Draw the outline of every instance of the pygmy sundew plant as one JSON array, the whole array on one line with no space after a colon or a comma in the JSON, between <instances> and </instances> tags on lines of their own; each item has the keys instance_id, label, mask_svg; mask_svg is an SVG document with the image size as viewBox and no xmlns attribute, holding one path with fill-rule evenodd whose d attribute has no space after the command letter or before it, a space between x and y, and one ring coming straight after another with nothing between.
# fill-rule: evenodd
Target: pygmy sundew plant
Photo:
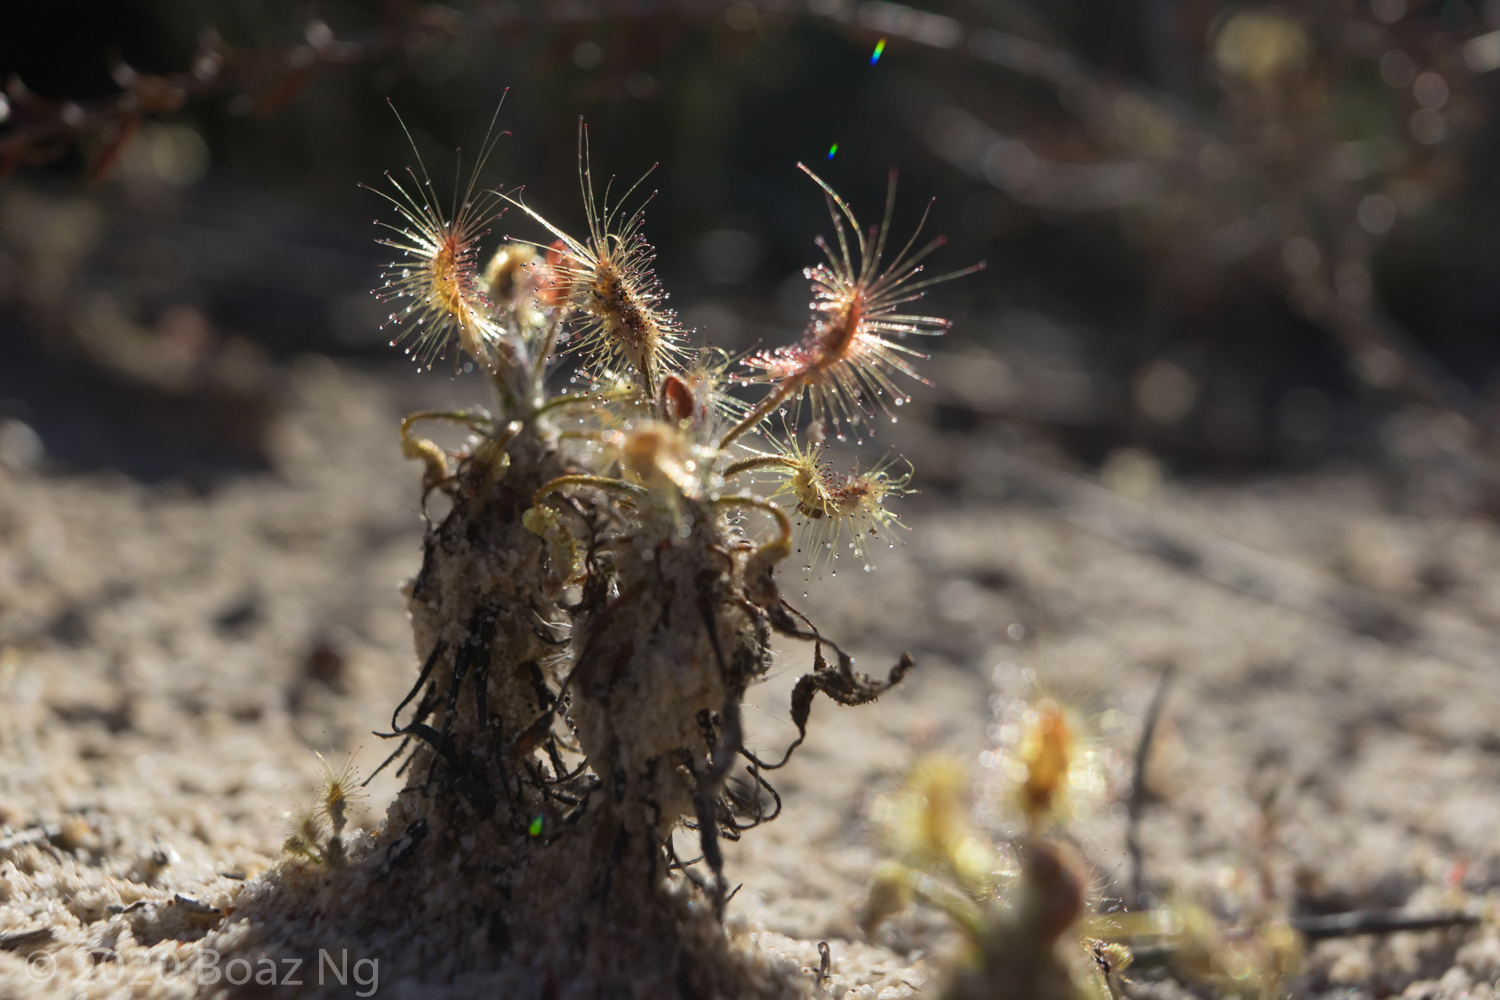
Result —
<instances>
[{"instance_id":1,"label":"pygmy sundew plant","mask_svg":"<svg viewBox=\"0 0 1500 1000\"><path fill-rule=\"evenodd\" d=\"M809 563L842 554L862 561L896 522L884 503L907 486L888 461L840 474L823 458L822 435L860 427L905 398L896 377L917 377L906 335L940 333L948 322L913 311L926 286L978 268L927 278L921 263L943 240L888 249L895 178L882 223L867 230L822 179L835 231L826 262L806 271L813 293L810 322L800 344L747 358L738 381L722 351L691 352L654 274L640 210L595 189L580 123L580 182L586 215L581 237L570 234L514 196L470 190L445 212L420 166L389 195L401 218L387 244L401 252L376 295L389 304L396 337L423 367L453 351L490 375L498 408L414 413L401 426L403 453L424 463L424 491L446 493L453 507L427 534L422 569L407 587L421 672L390 722L406 784L376 841L336 873L369 887L360 912L423 912L400 941L404 952L465 966L518 967L553 983L561 995L596 996L599 983L629 983L634 995L658 997L705 991L758 992L715 945L727 893L720 844L780 811L765 774L786 761L762 761L743 745L740 708L746 687L769 670L773 631L815 644L815 669L796 684L791 716L803 733L817 691L846 706L870 701L902 678L912 661L904 655L885 680L872 679L781 597L776 570L794 554L794 521L802 522ZM539 242L506 241L483 268L478 247L497 204L538 227ZM467 450L452 454L413 433L423 420L454 422L474 432ZM679 858L674 831L695 830L700 860ZM559 393L547 379L572 354L580 367ZM777 477L771 498L748 491L750 472ZM476 951L454 959L451 941L477 936ZM730 394L733 380L760 393L751 403ZM797 436L800 401L810 402L812 424Z\"/></svg>"},{"instance_id":2,"label":"pygmy sundew plant","mask_svg":"<svg viewBox=\"0 0 1500 1000\"><path fill-rule=\"evenodd\" d=\"M1024 692L1012 689L1006 663L995 672L1001 689L994 698L997 745L979 756L986 777L976 782L965 761L935 755L915 761L898 790L876 800L874 813L885 828L889 856L877 866L860 922L868 935L912 903L922 903L947 915L958 932L958 949L939 959L941 983L937 994L946 1000L1124 1000L1136 971L1165 973L1214 997L1272 1000L1286 996L1287 982L1300 965L1304 943L1272 900L1264 899L1228 921L1178 891L1150 909L1125 909L1101 898L1102 875L1081 852L1074 822L1141 774L1129 775L1092 716L1072 698L1026 682Z\"/></svg>"}]
</instances>

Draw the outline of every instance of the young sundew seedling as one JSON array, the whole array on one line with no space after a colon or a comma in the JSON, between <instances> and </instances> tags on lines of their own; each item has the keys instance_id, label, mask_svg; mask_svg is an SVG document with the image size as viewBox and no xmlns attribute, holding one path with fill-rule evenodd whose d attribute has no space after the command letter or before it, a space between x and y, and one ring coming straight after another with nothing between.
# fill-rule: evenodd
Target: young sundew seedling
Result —
<instances>
[{"instance_id":1,"label":"young sundew seedling","mask_svg":"<svg viewBox=\"0 0 1500 1000\"><path fill-rule=\"evenodd\" d=\"M1121 755L1111 750L1101 720L1118 712L1090 710L1087 693L1050 689L1030 671L1003 664L996 671L994 748L980 755L980 779L959 759L937 756L916 760L895 792L876 798L873 814L884 830L888 857L877 866L860 921L866 935L877 935L884 921L916 902L945 913L958 931L959 949L937 957L942 1000L1118 1000L1131 995L1128 976L1154 969L1216 997L1278 1000L1300 967L1304 942L1269 899L1228 921L1175 891L1153 909L1130 911L1102 898L1103 872L1093 871L1079 851L1079 818L1120 797L1112 792L1125 784Z\"/></svg>"},{"instance_id":2,"label":"young sundew seedling","mask_svg":"<svg viewBox=\"0 0 1500 1000\"><path fill-rule=\"evenodd\" d=\"M361 929L384 924L418 976L435 960L450 970L523 967L556 986L517 985L518 995L593 996L627 982L632 996L757 995L718 922L730 893L719 845L779 813L767 778L801 743L818 692L845 706L873 701L912 667L905 655L883 680L855 671L853 660L783 599L777 580L801 524L804 547L868 557L870 541L899 524L884 503L905 491L911 470L896 457L840 474L818 457L823 427L869 419L895 391L891 374L916 376L903 334L941 332L947 321L915 313L912 303L938 278L923 278L921 261L941 243L908 244L882 269L891 216L867 234L824 181L840 250L808 273L814 300L801 346L747 360L764 395L750 404L730 394L731 358L709 347L690 356L654 272L641 209L627 207L635 189L596 197L584 128L580 122L581 238L510 195L514 221L539 228L538 241L508 240L482 265L478 245L493 197L474 189L444 213L423 171L414 173L415 194L399 188L396 247L405 255L378 293L414 325L419 360L457 349L495 385L495 408L416 412L401 424L402 453L423 463L423 490L446 493L452 509L426 533L422 568L406 588L421 671L382 735L397 742L385 764L407 780L372 848L340 872L363 887ZM778 760L764 761L744 746L740 707L748 686L769 672L773 632L814 645L814 669L795 685L790 713L800 735ZM351 793L342 773L331 776L311 826L291 849L321 855ZM418 435L420 423L453 422L475 434L467 448L450 453ZM681 827L697 832L700 858L678 858L672 835ZM571 354L582 363L561 392L549 377ZM816 422L799 437L793 408L807 396ZM751 472L777 480L771 498L750 491Z\"/></svg>"},{"instance_id":3,"label":"young sundew seedling","mask_svg":"<svg viewBox=\"0 0 1500 1000\"><path fill-rule=\"evenodd\" d=\"M368 796L358 778L352 753L337 767L320 753L314 751L322 766L317 795L311 803L296 802L286 814L288 834L283 844L283 852L332 868L342 868L348 863L348 847L343 834L348 824L350 809Z\"/></svg>"},{"instance_id":4,"label":"young sundew seedling","mask_svg":"<svg viewBox=\"0 0 1500 1000\"><path fill-rule=\"evenodd\" d=\"M1087 803L1103 803L1108 785L1105 747L1079 700L1028 682L1022 691L1002 690L994 697L996 746L981 757L985 779L975 783L964 762L942 757L916 761L899 791L878 801L875 814L885 828L891 857L879 866L862 923L872 935L884 919L916 900L937 908L952 918L962 935L963 949L948 961L942 996L950 1000L1099 1000L1118 996L1119 975L1130 962L1130 951L1104 939L1109 919L1092 916L1099 882L1073 846L1069 827Z\"/></svg>"},{"instance_id":5,"label":"young sundew seedling","mask_svg":"<svg viewBox=\"0 0 1500 1000\"><path fill-rule=\"evenodd\" d=\"M358 779L358 772L354 765L354 753L349 754L344 763L337 768L319 753L318 757L324 766L317 809L320 816L328 821L335 836L341 835L347 824L349 811L354 804L366 798L366 794Z\"/></svg>"}]
</instances>

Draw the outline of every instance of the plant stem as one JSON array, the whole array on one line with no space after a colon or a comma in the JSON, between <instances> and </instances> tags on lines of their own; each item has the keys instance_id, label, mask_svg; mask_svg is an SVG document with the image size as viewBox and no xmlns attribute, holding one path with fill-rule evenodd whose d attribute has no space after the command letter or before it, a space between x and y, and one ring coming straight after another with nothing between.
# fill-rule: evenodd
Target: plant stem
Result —
<instances>
[{"instance_id":1,"label":"plant stem","mask_svg":"<svg viewBox=\"0 0 1500 1000\"><path fill-rule=\"evenodd\" d=\"M739 437L756 426L786 400L801 384L797 378L790 378L780 384L754 407L738 424L727 432L720 441L718 446L721 450L727 447Z\"/></svg>"},{"instance_id":2,"label":"plant stem","mask_svg":"<svg viewBox=\"0 0 1500 1000\"><path fill-rule=\"evenodd\" d=\"M763 455L733 463L725 469L723 475L726 480L747 471L774 466L791 467L791 463L784 457L780 455Z\"/></svg>"},{"instance_id":3,"label":"plant stem","mask_svg":"<svg viewBox=\"0 0 1500 1000\"><path fill-rule=\"evenodd\" d=\"M554 314L541 343L535 359L533 371L536 382L536 394L541 395L541 383L545 375L547 365L554 348L564 319L569 307L565 304L556 308Z\"/></svg>"},{"instance_id":4,"label":"plant stem","mask_svg":"<svg viewBox=\"0 0 1500 1000\"><path fill-rule=\"evenodd\" d=\"M1142 852L1139 840L1139 825L1146 798L1146 770L1151 744L1165 700L1165 696L1175 670L1174 665L1169 663L1163 669L1144 718L1136 753L1132 792L1127 806L1126 847L1132 862L1129 906L1138 909L1140 898L1146 887Z\"/></svg>"},{"instance_id":5,"label":"plant stem","mask_svg":"<svg viewBox=\"0 0 1500 1000\"><path fill-rule=\"evenodd\" d=\"M555 397L538 407L530 415L535 418L551 410L584 403L597 404L603 401L599 396L581 395L562 395Z\"/></svg>"},{"instance_id":6,"label":"plant stem","mask_svg":"<svg viewBox=\"0 0 1500 1000\"><path fill-rule=\"evenodd\" d=\"M762 510L772 515L777 520L779 533L776 539L761 546L757 551L770 550L773 546L788 547L790 543L792 532L791 522L785 512L778 506L766 500L751 496L740 495L720 498L708 502L715 506L740 506Z\"/></svg>"},{"instance_id":7,"label":"plant stem","mask_svg":"<svg viewBox=\"0 0 1500 1000\"><path fill-rule=\"evenodd\" d=\"M524 424L519 420L511 420L499 436L493 439L497 447L502 451L524 428Z\"/></svg>"},{"instance_id":8,"label":"plant stem","mask_svg":"<svg viewBox=\"0 0 1500 1000\"><path fill-rule=\"evenodd\" d=\"M425 420L439 420L467 426L472 429L484 433L493 428L493 419L487 414L480 411L452 411L428 410L413 413L404 418L400 425L400 436L403 443L410 442L410 430L415 423Z\"/></svg>"},{"instance_id":9,"label":"plant stem","mask_svg":"<svg viewBox=\"0 0 1500 1000\"><path fill-rule=\"evenodd\" d=\"M576 474L560 476L543 485L534 496L534 505L539 507L548 495L569 486L581 485L628 494L634 496L646 496L649 492L643 488L618 479L600 476Z\"/></svg>"},{"instance_id":10,"label":"plant stem","mask_svg":"<svg viewBox=\"0 0 1500 1000\"><path fill-rule=\"evenodd\" d=\"M491 373L491 380L499 398L502 411L506 416L515 417L525 417L524 413L520 412L517 397L508 378L509 372L505 370L497 370Z\"/></svg>"}]
</instances>

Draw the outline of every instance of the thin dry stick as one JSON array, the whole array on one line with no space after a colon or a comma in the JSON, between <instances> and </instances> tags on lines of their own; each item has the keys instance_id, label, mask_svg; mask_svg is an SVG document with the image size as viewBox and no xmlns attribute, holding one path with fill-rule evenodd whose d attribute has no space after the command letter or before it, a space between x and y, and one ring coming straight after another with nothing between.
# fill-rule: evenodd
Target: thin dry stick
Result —
<instances>
[{"instance_id":1,"label":"thin dry stick","mask_svg":"<svg viewBox=\"0 0 1500 1000\"><path fill-rule=\"evenodd\" d=\"M1475 926L1485 922L1480 914L1463 911L1453 911L1424 915L1413 915L1404 910L1367 910L1312 917L1291 918L1288 922L1308 943L1334 938L1441 930L1454 927ZM1136 971L1168 966L1176 954L1176 948L1167 942L1131 948L1131 968Z\"/></svg>"},{"instance_id":2,"label":"thin dry stick","mask_svg":"<svg viewBox=\"0 0 1500 1000\"><path fill-rule=\"evenodd\" d=\"M1135 757L1133 785L1129 801L1126 834L1126 847L1131 859L1132 875L1127 904L1131 909L1138 909L1145 890L1145 881L1142 854L1139 838L1139 826L1140 814L1144 806L1146 769L1149 752L1168 688L1176 667L1169 662L1163 669L1143 721L1143 726Z\"/></svg>"},{"instance_id":3,"label":"thin dry stick","mask_svg":"<svg viewBox=\"0 0 1500 1000\"><path fill-rule=\"evenodd\" d=\"M1404 932L1416 932L1460 926L1473 926L1483 922L1483 917L1477 913L1458 911L1417 916L1402 910L1372 910L1351 912L1322 916L1293 918L1288 922L1309 942L1332 938L1356 936L1368 934L1377 935Z\"/></svg>"}]
</instances>

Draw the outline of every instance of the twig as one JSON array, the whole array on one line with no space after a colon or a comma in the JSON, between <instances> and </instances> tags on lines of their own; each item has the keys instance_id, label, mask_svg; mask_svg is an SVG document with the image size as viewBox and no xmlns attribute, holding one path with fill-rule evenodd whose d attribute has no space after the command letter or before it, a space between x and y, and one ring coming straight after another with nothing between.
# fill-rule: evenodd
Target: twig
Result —
<instances>
[{"instance_id":1,"label":"twig","mask_svg":"<svg viewBox=\"0 0 1500 1000\"><path fill-rule=\"evenodd\" d=\"M1416 916L1404 910L1364 910L1321 916L1291 918L1287 923L1309 943L1328 939L1366 935L1385 935L1398 933L1417 932L1478 925L1485 921L1481 914L1470 911L1454 911ZM1169 966L1176 954L1176 946L1167 940L1131 947L1131 969L1140 970Z\"/></svg>"},{"instance_id":2,"label":"twig","mask_svg":"<svg viewBox=\"0 0 1500 1000\"><path fill-rule=\"evenodd\" d=\"M1468 911L1455 911L1425 915L1414 915L1402 910L1367 910L1322 916L1293 918L1288 922L1309 942L1327 939L1371 934L1380 935L1404 932L1417 932L1461 926L1474 926L1483 922L1482 915Z\"/></svg>"},{"instance_id":3,"label":"twig","mask_svg":"<svg viewBox=\"0 0 1500 1000\"><path fill-rule=\"evenodd\" d=\"M11 951L17 951L51 941L54 935L52 928L48 926L43 926L26 931L0 935L0 950Z\"/></svg>"},{"instance_id":4,"label":"twig","mask_svg":"<svg viewBox=\"0 0 1500 1000\"><path fill-rule=\"evenodd\" d=\"M1139 837L1140 814L1144 807L1147 764L1150 749L1168 688L1175 671L1175 664L1168 663L1163 669L1144 717L1141 734L1135 756L1132 792L1128 804L1128 815L1125 839L1132 866L1132 873L1128 904L1131 909L1137 909L1145 889L1144 865Z\"/></svg>"}]
</instances>

